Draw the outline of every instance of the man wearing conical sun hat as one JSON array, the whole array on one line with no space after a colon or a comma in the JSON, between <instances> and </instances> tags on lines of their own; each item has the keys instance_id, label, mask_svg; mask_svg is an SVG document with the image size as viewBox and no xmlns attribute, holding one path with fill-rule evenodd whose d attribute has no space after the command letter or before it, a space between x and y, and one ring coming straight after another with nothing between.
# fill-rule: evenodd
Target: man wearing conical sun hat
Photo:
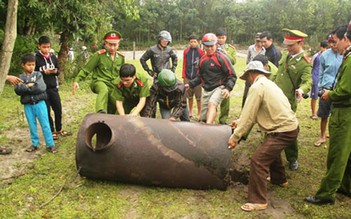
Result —
<instances>
[{"instance_id":1,"label":"man wearing conical sun hat","mask_svg":"<svg viewBox=\"0 0 351 219\"><path fill-rule=\"evenodd\" d=\"M312 65L310 60L305 54L303 47L305 39L308 35L298 30L293 30L285 28L282 30L285 31L286 35L283 42L287 49L288 53L284 53L279 63L277 74L274 82L281 88L288 99L291 105L292 110L296 113L297 107L297 103L301 101L303 96L307 94L311 88L312 82L311 75ZM289 163L290 170L298 170L298 164L297 160L298 156L298 150L297 141L295 143L286 148L285 151L286 157Z\"/></svg>"},{"instance_id":2,"label":"man wearing conical sun hat","mask_svg":"<svg viewBox=\"0 0 351 219\"><path fill-rule=\"evenodd\" d=\"M283 163L281 157L282 150L295 141L298 134L298 122L295 114L292 110L287 98L278 86L267 78L272 73L264 69L263 64L259 61L252 61L247 64L246 70L239 78L248 81L251 85L246 102L241 113L240 118L232 123L232 127L235 128L233 133L228 142L228 149L234 149L238 143L250 130L256 122L262 131L268 133L262 144L258 146L251 158L251 165L248 188L248 202L240 207L245 211L253 211L266 209L268 205L267 194L267 176L269 171L272 184L284 187L288 186L287 180Z\"/></svg>"}]
</instances>

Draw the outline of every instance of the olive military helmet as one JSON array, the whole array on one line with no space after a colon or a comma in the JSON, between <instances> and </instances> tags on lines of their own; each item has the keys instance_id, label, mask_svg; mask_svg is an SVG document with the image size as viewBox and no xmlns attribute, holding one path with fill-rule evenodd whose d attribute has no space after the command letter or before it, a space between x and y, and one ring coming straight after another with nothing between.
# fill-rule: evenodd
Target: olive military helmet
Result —
<instances>
[{"instance_id":1,"label":"olive military helmet","mask_svg":"<svg viewBox=\"0 0 351 219\"><path fill-rule=\"evenodd\" d=\"M168 41L169 44L172 40L171 34L167 31L163 30L162 32L161 30L158 36L158 41L159 41L163 40Z\"/></svg>"},{"instance_id":2,"label":"olive military helmet","mask_svg":"<svg viewBox=\"0 0 351 219\"><path fill-rule=\"evenodd\" d=\"M202 43L206 46L212 46L216 44L217 44L217 38L215 34L211 33L208 33L204 35L202 39Z\"/></svg>"},{"instance_id":3,"label":"olive military helmet","mask_svg":"<svg viewBox=\"0 0 351 219\"><path fill-rule=\"evenodd\" d=\"M158 75L158 82L161 87L165 90L168 91L172 91L176 89L177 87L177 79L175 75L171 70L167 69L163 69Z\"/></svg>"}]
</instances>

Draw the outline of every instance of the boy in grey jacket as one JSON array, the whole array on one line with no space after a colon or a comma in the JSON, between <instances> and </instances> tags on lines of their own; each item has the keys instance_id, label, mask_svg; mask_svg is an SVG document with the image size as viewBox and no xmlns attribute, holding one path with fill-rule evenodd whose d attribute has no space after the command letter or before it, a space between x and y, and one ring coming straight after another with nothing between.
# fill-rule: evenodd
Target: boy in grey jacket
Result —
<instances>
[{"instance_id":1,"label":"boy in grey jacket","mask_svg":"<svg viewBox=\"0 0 351 219\"><path fill-rule=\"evenodd\" d=\"M47 148L47 149L53 153L59 152L55 146L50 127L45 100L47 98L46 91L46 84L44 83L42 74L38 71L34 71L35 65L35 59L34 55L30 54L25 54L22 58L22 65L24 72L18 77L24 82L19 84L15 86L15 91L17 95L21 96L20 100L24 107L25 114L29 125L32 144L29 148L26 149L27 152L33 152L38 149L39 141L39 136L37 130L37 124L36 120L38 119L43 133Z\"/></svg>"}]
</instances>

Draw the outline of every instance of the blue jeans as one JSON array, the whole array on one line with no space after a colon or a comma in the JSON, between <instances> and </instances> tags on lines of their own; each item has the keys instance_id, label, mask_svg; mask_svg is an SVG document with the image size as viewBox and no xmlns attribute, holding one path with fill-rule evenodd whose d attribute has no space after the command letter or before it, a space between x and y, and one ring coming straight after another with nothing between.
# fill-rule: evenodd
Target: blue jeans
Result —
<instances>
[{"instance_id":1,"label":"blue jeans","mask_svg":"<svg viewBox=\"0 0 351 219\"><path fill-rule=\"evenodd\" d=\"M53 139L49 121L48 118L47 107L45 103L45 101L41 101L36 104L32 105L33 104L25 104L24 107L25 114L28 122L32 144L32 146L37 147L39 144L39 136L37 130L37 118L39 122L42 130L46 145L48 147L54 146L54 141Z\"/></svg>"}]
</instances>

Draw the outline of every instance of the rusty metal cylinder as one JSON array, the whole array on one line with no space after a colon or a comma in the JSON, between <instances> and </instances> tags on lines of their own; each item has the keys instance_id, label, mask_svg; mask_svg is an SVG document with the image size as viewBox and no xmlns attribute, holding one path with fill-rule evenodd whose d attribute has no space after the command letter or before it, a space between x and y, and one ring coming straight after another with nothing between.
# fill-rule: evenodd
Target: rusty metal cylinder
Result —
<instances>
[{"instance_id":1,"label":"rusty metal cylinder","mask_svg":"<svg viewBox=\"0 0 351 219\"><path fill-rule=\"evenodd\" d=\"M168 187L196 189L214 189L225 190L227 186L226 180L231 154L227 147L227 141L231 134L230 126L214 125L186 122L172 122L168 120L123 116L103 114L88 114L84 119L79 130L76 147L76 163L81 175L90 178L116 181L119 182Z\"/></svg>"}]
</instances>

